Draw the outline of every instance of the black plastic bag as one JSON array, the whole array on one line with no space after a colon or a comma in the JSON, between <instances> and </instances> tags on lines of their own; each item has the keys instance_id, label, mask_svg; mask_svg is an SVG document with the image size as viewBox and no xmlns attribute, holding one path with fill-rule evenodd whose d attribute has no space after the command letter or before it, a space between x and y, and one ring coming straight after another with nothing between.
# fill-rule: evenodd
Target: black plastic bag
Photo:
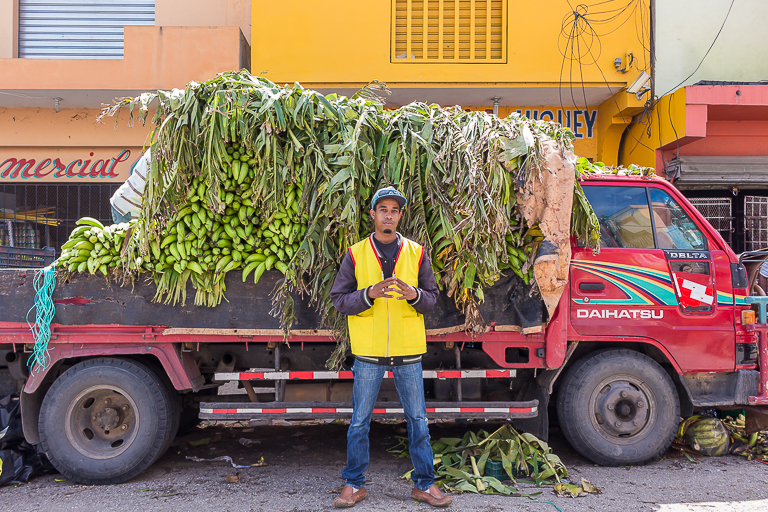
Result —
<instances>
[{"instance_id":1,"label":"black plastic bag","mask_svg":"<svg viewBox=\"0 0 768 512\"><path fill-rule=\"evenodd\" d=\"M43 454L39 454L36 447L29 444L24 440L21 419L20 403L17 396L10 395L0 399L0 486L27 482L32 478L41 474L55 471L53 467Z\"/></svg>"},{"instance_id":2,"label":"black plastic bag","mask_svg":"<svg viewBox=\"0 0 768 512\"><path fill-rule=\"evenodd\" d=\"M20 407L20 402L17 396L10 395L0 399L0 447L4 447L9 444L16 443L24 440L21 418Z\"/></svg>"},{"instance_id":3,"label":"black plastic bag","mask_svg":"<svg viewBox=\"0 0 768 512\"><path fill-rule=\"evenodd\" d=\"M55 470L48 460L43 454L39 454L36 448L24 441L12 449L6 449L0 450L0 486L12 484L29 482L31 478L47 473L55 472Z\"/></svg>"}]
</instances>

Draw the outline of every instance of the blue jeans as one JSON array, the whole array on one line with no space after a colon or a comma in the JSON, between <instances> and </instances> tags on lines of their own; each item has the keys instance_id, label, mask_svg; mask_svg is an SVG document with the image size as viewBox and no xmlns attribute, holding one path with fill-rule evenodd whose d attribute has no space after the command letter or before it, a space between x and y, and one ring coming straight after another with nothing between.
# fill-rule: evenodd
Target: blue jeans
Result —
<instances>
[{"instance_id":1,"label":"blue jeans","mask_svg":"<svg viewBox=\"0 0 768 512\"><path fill-rule=\"evenodd\" d=\"M131 214L129 213L125 215L120 214L114 207L111 207L112 218L114 224L118 224L131 221Z\"/></svg>"},{"instance_id":2,"label":"blue jeans","mask_svg":"<svg viewBox=\"0 0 768 512\"><path fill-rule=\"evenodd\" d=\"M353 367L354 380L353 385L353 413L347 435L347 464L342 474L347 484L360 489L365 483L364 473L369 464L369 434L371 418L381 382L387 369L393 371L398 396L406 417L410 455L414 468L412 479L418 489L426 491L434 484L433 455L427 421L421 362L408 365L389 367L355 360Z\"/></svg>"}]
</instances>

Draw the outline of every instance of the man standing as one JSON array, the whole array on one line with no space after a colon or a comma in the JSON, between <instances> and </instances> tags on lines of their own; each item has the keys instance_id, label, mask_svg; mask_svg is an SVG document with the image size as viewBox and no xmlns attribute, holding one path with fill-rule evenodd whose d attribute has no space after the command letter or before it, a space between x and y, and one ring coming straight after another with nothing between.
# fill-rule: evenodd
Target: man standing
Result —
<instances>
[{"instance_id":1,"label":"man standing","mask_svg":"<svg viewBox=\"0 0 768 512\"><path fill-rule=\"evenodd\" d=\"M370 211L376 232L348 249L334 283L330 296L337 310L348 317L352 353L354 357L353 412L347 436L347 464L342 476L347 483L340 495L334 499L334 507L349 508L367 496L364 473L369 463L369 433L371 417L382 380L386 371L393 372L399 400L406 416L410 454L414 466L412 498L437 506L449 506L453 497L442 495L434 484L433 455L427 423L421 359L426 350L424 315L432 310L439 293L429 259L421 246L397 233L396 229L407 199L393 187L385 187L374 194Z\"/></svg>"}]
</instances>

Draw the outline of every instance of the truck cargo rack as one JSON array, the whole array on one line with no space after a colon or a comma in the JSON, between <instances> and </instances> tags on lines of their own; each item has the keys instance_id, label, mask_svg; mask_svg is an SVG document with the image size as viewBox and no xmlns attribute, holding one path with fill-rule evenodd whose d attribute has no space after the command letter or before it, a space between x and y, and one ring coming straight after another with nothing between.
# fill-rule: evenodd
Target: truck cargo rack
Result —
<instances>
[{"instance_id":1,"label":"truck cargo rack","mask_svg":"<svg viewBox=\"0 0 768 512\"><path fill-rule=\"evenodd\" d=\"M298 420L305 419L330 419L351 418L353 410L349 402L205 402L200 404L199 418L210 420L288 419ZM430 419L444 418L481 419L508 419L537 417L539 400L521 402L427 402L427 414ZM402 406L397 402L377 402L374 407L373 415L374 419L399 419L404 417Z\"/></svg>"}]
</instances>

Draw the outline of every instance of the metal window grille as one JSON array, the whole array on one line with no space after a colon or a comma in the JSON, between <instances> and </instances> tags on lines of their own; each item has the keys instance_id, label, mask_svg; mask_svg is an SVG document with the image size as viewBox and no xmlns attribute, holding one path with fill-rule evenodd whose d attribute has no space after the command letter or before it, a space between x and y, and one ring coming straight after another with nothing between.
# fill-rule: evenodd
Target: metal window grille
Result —
<instances>
[{"instance_id":1,"label":"metal window grille","mask_svg":"<svg viewBox=\"0 0 768 512\"><path fill-rule=\"evenodd\" d=\"M87 185L74 184L26 185L18 185L0 184L0 241L0 245L34 249L44 247L55 247L57 256L72 230L76 227L75 222L82 217L89 216L97 219L106 225L112 224L110 198L121 184ZM41 217L53 221L49 223L41 222Z\"/></svg>"},{"instance_id":2,"label":"metal window grille","mask_svg":"<svg viewBox=\"0 0 768 512\"><path fill-rule=\"evenodd\" d=\"M721 235L728 244L732 246L733 230L732 199L727 197L717 197L713 198L689 198L690 202L702 215Z\"/></svg>"},{"instance_id":3,"label":"metal window grille","mask_svg":"<svg viewBox=\"0 0 768 512\"><path fill-rule=\"evenodd\" d=\"M506 62L507 24L507 0L393 0L392 8L391 59L392 63L425 62L473 62L502 63Z\"/></svg>"},{"instance_id":4,"label":"metal window grille","mask_svg":"<svg viewBox=\"0 0 768 512\"><path fill-rule=\"evenodd\" d=\"M745 250L750 251L759 250L768 247L768 197L754 196L744 196L744 208Z\"/></svg>"},{"instance_id":5,"label":"metal window grille","mask_svg":"<svg viewBox=\"0 0 768 512\"><path fill-rule=\"evenodd\" d=\"M70 58L87 59L123 59L124 47L124 26L153 26L155 22L155 0L19 0L19 58L37 58L60 59Z\"/></svg>"}]
</instances>

